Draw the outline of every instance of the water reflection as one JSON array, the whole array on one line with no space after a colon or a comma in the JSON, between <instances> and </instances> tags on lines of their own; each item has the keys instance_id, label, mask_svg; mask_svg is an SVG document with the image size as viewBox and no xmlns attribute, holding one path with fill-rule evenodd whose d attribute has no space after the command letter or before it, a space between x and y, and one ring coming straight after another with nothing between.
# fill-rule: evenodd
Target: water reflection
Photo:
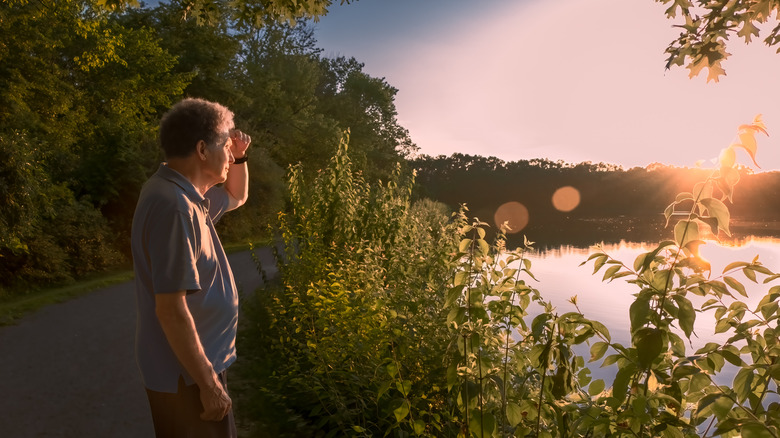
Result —
<instances>
[{"instance_id":1,"label":"water reflection","mask_svg":"<svg viewBox=\"0 0 780 438\"><path fill-rule=\"evenodd\" d=\"M592 262L579 267L594 250L572 245L562 245L557 247L532 252L528 255L533 264L532 271L539 281L535 286L562 312L573 311L575 307L567 301L571 296L577 295L580 308L588 317L600 320L611 327L627 332L628 309L633 300L633 294L638 291L635 286L620 279L607 283L602 282L602 271L594 275ZM712 263L712 278L716 278L729 263L736 261L752 261L757 255L760 262L773 271L780 271L780 239L750 236L723 244L710 242L701 247L701 255ZM619 241L619 243L602 245L602 251L630 266L638 255L656 248L656 243ZM766 285L753 283L740 274L734 276L745 285L748 292L748 298L744 300L752 309L773 284ZM707 336L705 328L697 325L697 332L700 336ZM699 317L699 322L708 318ZM714 328L714 321L709 325Z\"/></svg>"},{"instance_id":2,"label":"water reflection","mask_svg":"<svg viewBox=\"0 0 780 438\"><path fill-rule=\"evenodd\" d=\"M576 295L579 308L588 318L600 321L609 328L613 341L626 345L630 344L630 329L629 308L638 290L636 286L625 281L626 277L603 283L603 270L594 275L593 263L581 264L593 252L592 248L575 245L560 245L531 252L528 256L532 262L532 271L539 282L528 280L550 302L555 306L559 314L577 310L568 300ZM763 265L775 272L780 271L780 237L762 237L752 235L720 243L709 242L701 247L701 255L712 263L711 279L717 278L728 264L735 261L752 261L756 256ZM708 342L724 342L728 336L714 333L715 325L714 311L697 314L694 334L688 348L691 353ZM601 244L604 252L630 266L639 254L654 249L658 243L623 241ZM763 276L759 276L759 283L754 283L740 273L732 275L746 287L748 298L740 297L753 310L769 289L780 282L761 284ZM706 299L696 296L689 296L695 307L699 307ZM729 382L732 375L728 371L720 377ZM610 373L607 371L599 371L591 367L595 375ZM587 357L587 349L579 352Z\"/></svg>"},{"instance_id":3,"label":"water reflection","mask_svg":"<svg viewBox=\"0 0 780 438\"><path fill-rule=\"evenodd\" d=\"M602 322L609 330L613 340L624 345L630 345L630 329L629 308L638 290L636 286L625 281L627 277L603 283L603 270L594 275L592 262L580 266L594 250L574 245L561 245L529 253L528 257L532 262L532 271L539 282L528 280L539 291L545 299L553 304L559 314L577 310L568 300L576 295L579 308L588 318ZM774 272L780 271L780 238L749 236L722 243L710 242L701 246L701 255L712 263L712 278L717 278L728 264L735 261L751 261L757 256L762 264ZM709 342L724 342L728 337L723 334L715 334L715 324L714 311L697 314L694 333L688 348L692 352ZM603 251L631 267L637 255L656 248L657 243L621 241L602 245ZM745 285L748 297L741 299L753 310L769 288L778 283L761 284L761 277L758 284L751 282L740 273L732 276ZM696 296L688 296L698 308L706 299ZM597 374L609 373L609 371L599 371L591 369ZM585 349L579 354L587 355ZM731 379L727 373L724 378Z\"/></svg>"}]
</instances>

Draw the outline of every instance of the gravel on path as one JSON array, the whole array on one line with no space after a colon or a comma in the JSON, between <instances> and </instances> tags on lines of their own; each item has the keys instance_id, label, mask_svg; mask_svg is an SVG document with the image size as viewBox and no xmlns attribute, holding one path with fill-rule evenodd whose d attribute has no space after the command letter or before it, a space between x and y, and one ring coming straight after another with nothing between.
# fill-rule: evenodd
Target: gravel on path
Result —
<instances>
[{"instance_id":1,"label":"gravel on path","mask_svg":"<svg viewBox=\"0 0 780 438\"><path fill-rule=\"evenodd\" d=\"M130 281L104 288L67 302L50 305L20 320L16 325L0 328L0 437L18 438L37 437L55 438L110 437L123 438L154 437L145 391L135 363L134 346L136 313L134 283ZM239 289L242 294L252 293L263 283L249 250L228 256ZM271 277L277 272L270 248L259 248L254 251L260 259L267 276Z\"/></svg>"}]
</instances>

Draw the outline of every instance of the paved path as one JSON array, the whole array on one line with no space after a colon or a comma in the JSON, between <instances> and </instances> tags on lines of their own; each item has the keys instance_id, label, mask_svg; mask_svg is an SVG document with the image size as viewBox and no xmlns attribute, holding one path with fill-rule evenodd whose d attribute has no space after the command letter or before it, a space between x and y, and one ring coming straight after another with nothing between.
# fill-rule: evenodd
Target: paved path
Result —
<instances>
[{"instance_id":1,"label":"paved path","mask_svg":"<svg viewBox=\"0 0 780 438\"><path fill-rule=\"evenodd\" d=\"M17 325L0 328L0 437L28 438L89 437L133 438L152 437L153 433L146 397L135 363L134 352L135 320L136 315L133 282L128 282L104 288L67 302L48 306L20 320ZM249 252L240 252L229 256L239 290L244 294L252 292L263 283ZM276 269L270 249L259 247L256 251L268 276L272 276Z\"/></svg>"}]
</instances>

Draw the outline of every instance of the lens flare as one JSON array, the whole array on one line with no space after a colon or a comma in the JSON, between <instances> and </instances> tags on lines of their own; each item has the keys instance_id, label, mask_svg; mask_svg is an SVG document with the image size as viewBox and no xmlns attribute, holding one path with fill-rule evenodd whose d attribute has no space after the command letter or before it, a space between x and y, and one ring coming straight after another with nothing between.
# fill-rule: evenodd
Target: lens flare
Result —
<instances>
[{"instance_id":1,"label":"lens flare","mask_svg":"<svg viewBox=\"0 0 780 438\"><path fill-rule=\"evenodd\" d=\"M558 210L562 212L569 212L575 209L580 204L580 193L576 188L569 186L565 186L556 190L552 197L553 206Z\"/></svg>"},{"instance_id":2,"label":"lens flare","mask_svg":"<svg viewBox=\"0 0 780 438\"><path fill-rule=\"evenodd\" d=\"M515 201L511 201L499 206L494 215L494 221L497 227L501 227L504 222L508 222L509 229L506 233L510 234L517 233L526 227L529 221L529 214L527 208L521 203Z\"/></svg>"}]
</instances>

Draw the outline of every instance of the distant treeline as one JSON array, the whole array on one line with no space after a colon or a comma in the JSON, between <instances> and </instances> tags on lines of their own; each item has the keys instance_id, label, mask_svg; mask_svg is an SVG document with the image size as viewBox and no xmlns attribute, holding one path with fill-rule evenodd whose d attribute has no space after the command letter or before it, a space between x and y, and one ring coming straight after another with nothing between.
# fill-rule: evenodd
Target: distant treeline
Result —
<instances>
[{"instance_id":1,"label":"distant treeline","mask_svg":"<svg viewBox=\"0 0 780 438\"><path fill-rule=\"evenodd\" d=\"M522 231L527 234L571 238L589 230L593 232L609 232L611 226L624 227L618 230L625 234L630 223L642 221L642 226L654 228L641 230L655 235L664 224L662 213L680 192L692 191L695 183L706 179L714 170L699 168L681 168L655 164L644 168L638 167L627 169L611 164L585 162L576 164L540 159L506 162L497 158L460 154L450 156L420 156L411 162L417 173L417 195L440 201L454 208L465 203L473 215L495 227L493 216L500 205L512 201L522 203L528 209L528 226ZM740 180L733 197L733 203L728 203L732 217L744 221L777 221L780 217L780 172L753 173L749 168L741 168ZM557 210L552 203L553 195L560 187L571 186L579 192L580 201L576 208L567 212Z\"/></svg>"}]
</instances>

